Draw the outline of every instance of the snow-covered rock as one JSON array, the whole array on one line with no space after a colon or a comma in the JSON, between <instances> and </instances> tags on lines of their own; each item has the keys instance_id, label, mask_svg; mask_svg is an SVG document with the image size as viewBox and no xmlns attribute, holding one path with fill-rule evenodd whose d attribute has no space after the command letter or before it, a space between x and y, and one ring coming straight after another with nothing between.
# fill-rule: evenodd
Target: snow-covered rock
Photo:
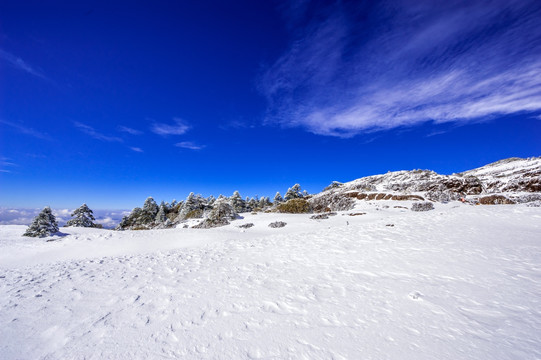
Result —
<instances>
[{"instance_id":1,"label":"snow-covered rock","mask_svg":"<svg viewBox=\"0 0 541 360\"><path fill-rule=\"evenodd\" d=\"M430 170L397 171L379 175L370 176L344 183L334 182L320 193L313 196L309 201L316 212L342 210L350 208L354 205L351 199L355 198L359 200L429 200L443 203L469 197L477 201L487 195L500 194L510 200L499 203L507 203L537 201L536 197L529 197L524 193L541 193L541 157L524 159L514 158L503 160L472 170L457 174L443 175Z\"/></svg>"}]
</instances>

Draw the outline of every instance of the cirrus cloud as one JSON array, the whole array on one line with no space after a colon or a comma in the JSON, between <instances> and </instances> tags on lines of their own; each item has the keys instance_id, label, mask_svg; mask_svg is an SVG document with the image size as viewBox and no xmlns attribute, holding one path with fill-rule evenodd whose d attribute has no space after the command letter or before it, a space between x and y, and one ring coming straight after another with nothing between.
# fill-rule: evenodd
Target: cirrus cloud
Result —
<instances>
[{"instance_id":1,"label":"cirrus cloud","mask_svg":"<svg viewBox=\"0 0 541 360\"><path fill-rule=\"evenodd\" d=\"M467 2L449 1L404 1L386 2L369 5L354 2L348 3L338 2L323 9L307 1L299 5L295 21L307 14L315 14L299 32L288 50L262 74L259 86L268 103L266 121L291 127L300 126L315 134L348 137L364 132L384 130L430 122L470 122L513 113L541 111L541 28L538 24L541 13L541 3L532 0L518 1Z\"/></svg>"},{"instance_id":2,"label":"cirrus cloud","mask_svg":"<svg viewBox=\"0 0 541 360\"><path fill-rule=\"evenodd\" d=\"M182 135L188 131L191 128L186 122L179 118L174 118L173 120L174 124L155 123L151 126L151 130L155 133L159 135L165 136L170 135Z\"/></svg>"},{"instance_id":3,"label":"cirrus cloud","mask_svg":"<svg viewBox=\"0 0 541 360\"><path fill-rule=\"evenodd\" d=\"M204 148L206 146L204 145L200 145L190 141L183 141L185 142L180 142L175 144L176 147L178 147L193 150L200 150Z\"/></svg>"}]
</instances>

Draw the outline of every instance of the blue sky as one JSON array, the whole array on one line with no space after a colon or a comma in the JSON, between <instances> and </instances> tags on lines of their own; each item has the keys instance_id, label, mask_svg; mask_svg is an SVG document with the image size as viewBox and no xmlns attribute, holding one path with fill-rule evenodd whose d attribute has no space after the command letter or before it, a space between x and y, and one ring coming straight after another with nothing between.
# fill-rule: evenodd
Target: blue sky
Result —
<instances>
[{"instance_id":1,"label":"blue sky","mask_svg":"<svg viewBox=\"0 0 541 360\"><path fill-rule=\"evenodd\" d=\"M364 176L396 170L426 168L443 173L459 172L510 156L541 156L541 3L537 1L354 1L350 2L296 1L98 2L24 1L0 2L0 207L75 207L84 202L94 209L123 209L140 206L148 195L160 200L184 199L190 191L215 196L239 190L243 196L273 196L298 182L310 192L317 192L334 180L347 181Z\"/></svg>"}]
</instances>

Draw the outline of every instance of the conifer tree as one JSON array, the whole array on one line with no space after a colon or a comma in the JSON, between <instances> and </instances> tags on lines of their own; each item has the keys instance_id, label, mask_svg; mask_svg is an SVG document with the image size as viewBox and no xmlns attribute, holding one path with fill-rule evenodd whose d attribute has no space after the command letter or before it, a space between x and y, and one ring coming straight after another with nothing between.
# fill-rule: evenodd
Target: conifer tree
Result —
<instances>
[{"instance_id":1,"label":"conifer tree","mask_svg":"<svg viewBox=\"0 0 541 360\"><path fill-rule=\"evenodd\" d=\"M270 202L267 197L262 197L259 202L259 206L262 210L263 209L267 206L268 206L269 201Z\"/></svg>"},{"instance_id":2,"label":"conifer tree","mask_svg":"<svg viewBox=\"0 0 541 360\"><path fill-rule=\"evenodd\" d=\"M23 235L23 236L34 237L45 237L55 233L59 231L58 225L55 217L52 213L51 207L45 207L33 220L31 224Z\"/></svg>"},{"instance_id":3,"label":"conifer tree","mask_svg":"<svg viewBox=\"0 0 541 360\"><path fill-rule=\"evenodd\" d=\"M301 198L303 197L303 195L301 191L301 187L299 184L295 184L293 187L289 188L284 197L285 200L287 201L292 199Z\"/></svg>"},{"instance_id":4,"label":"conifer tree","mask_svg":"<svg viewBox=\"0 0 541 360\"><path fill-rule=\"evenodd\" d=\"M187 213L196 209L197 209L198 205L198 202L194 193L192 192L190 192L190 193L184 202L182 208L182 212L183 212Z\"/></svg>"},{"instance_id":5,"label":"conifer tree","mask_svg":"<svg viewBox=\"0 0 541 360\"><path fill-rule=\"evenodd\" d=\"M249 205L252 210L254 210L258 208L259 207L259 203L258 202L255 198L251 198L249 202Z\"/></svg>"},{"instance_id":6,"label":"conifer tree","mask_svg":"<svg viewBox=\"0 0 541 360\"><path fill-rule=\"evenodd\" d=\"M93 215L93 211L85 204L83 204L71 214L72 218L66 224L66 226L83 227L96 227L96 224L94 223L95 219Z\"/></svg>"},{"instance_id":7,"label":"conifer tree","mask_svg":"<svg viewBox=\"0 0 541 360\"><path fill-rule=\"evenodd\" d=\"M159 210L158 206L154 199L152 197L148 197L145 201L142 209L142 213L140 217L138 222L140 225L143 224L148 224L153 223Z\"/></svg>"},{"instance_id":8,"label":"conifer tree","mask_svg":"<svg viewBox=\"0 0 541 360\"><path fill-rule=\"evenodd\" d=\"M231 197L230 200L231 205L236 213L241 213L246 211L246 203L242 198L239 192L235 191Z\"/></svg>"},{"instance_id":9,"label":"conifer tree","mask_svg":"<svg viewBox=\"0 0 541 360\"><path fill-rule=\"evenodd\" d=\"M281 192L277 192L274 198L274 202L277 203L283 202L283 199L280 193Z\"/></svg>"},{"instance_id":10,"label":"conifer tree","mask_svg":"<svg viewBox=\"0 0 541 360\"><path fill-rule=\"evenodd\" d=\"M207 228L223 226L229 224L229 221L237 218L238 216L233 207L227 200L227 199L223 197L218 199L217 199L212 210L208 214L207 218L193 228Z\"/></svg>"},{"instance_id":11,"label":"conifer tree","mask_svg":"<svg viewBox=\"0 0 541 360\"><path fill-rule=\"evenodd\" d=\"M143 223L141 219L142 218L144 213L142 208L138 207L137 207L132 210L132 211L128 216L124 216L123 218L117 227L116 230L123 230L133 228L131 227L141 226Z\"/></svg>"},{"instance_id":12,"label":"conifer tree","mask_svg":"<svg viewBox=\"0 0 541 360\"><path fill-rule=\"evenodd\" d=\"M162 202L159 207L158 213L157 213L155 218L155 222L161 224L165 223L167 220L167 210L165 204Z\"/></svg>"}]
</instances>

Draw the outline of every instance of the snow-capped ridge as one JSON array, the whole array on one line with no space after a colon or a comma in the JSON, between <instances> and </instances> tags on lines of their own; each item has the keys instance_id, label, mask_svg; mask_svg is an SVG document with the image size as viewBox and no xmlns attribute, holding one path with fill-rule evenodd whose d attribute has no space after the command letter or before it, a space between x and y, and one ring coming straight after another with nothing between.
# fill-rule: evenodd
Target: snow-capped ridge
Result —
<instances>
[{"instance_id":1,"label":"snow-capped ridge","mask_svg":"<svg viewBox=\"0 0 541 360\"><path fill-rule=\"evenodd\" d=\"M523 158L511 158L498 161L476 169L450 175L439 174L431 170L403 170L365 177L344 183L334 182L310 200L317 209L322 209L340 210L348 207L347 202L338 198L355 198L361 200L429 200L441 202L456 200L470 195L479 198L484 195L504 194L502 196L514 198L510 199L510 203L534 201L540 196L532 195L522 195L526 193L541 193L541 157ZM326 206L324 202L335 203L341 202L339 206ZM349 200L349 206L353 205Z\"/></svg>"}]
</instances>

